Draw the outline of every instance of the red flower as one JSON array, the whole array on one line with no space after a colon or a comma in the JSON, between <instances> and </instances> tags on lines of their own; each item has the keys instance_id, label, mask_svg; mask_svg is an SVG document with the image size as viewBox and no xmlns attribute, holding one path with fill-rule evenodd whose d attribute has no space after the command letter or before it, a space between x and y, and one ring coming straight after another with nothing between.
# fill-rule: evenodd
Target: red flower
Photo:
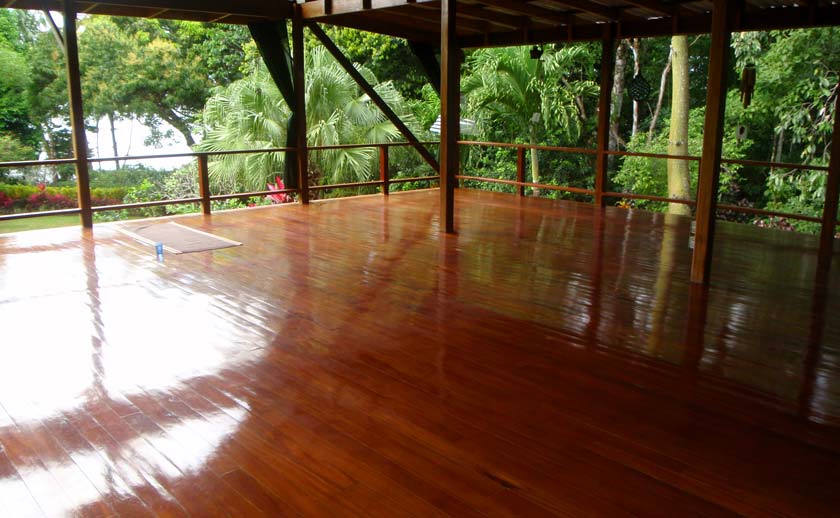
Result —
<instances>
[{"instance_id":1,"label":"red flower","mask_svg":"<svg viewBox=\"0 0 840 518\"><path fill-rule=\"evenodd\" d=\"M266 196L272 203L278 204L283 203L288 203L293 201L292 197L286 193L279 193L275 194L270 194ZM279 176L275 176L275 184L267 183L267 189L275 191L285 190L285 186L282 180Z\"/></svg>"}]
</instances>

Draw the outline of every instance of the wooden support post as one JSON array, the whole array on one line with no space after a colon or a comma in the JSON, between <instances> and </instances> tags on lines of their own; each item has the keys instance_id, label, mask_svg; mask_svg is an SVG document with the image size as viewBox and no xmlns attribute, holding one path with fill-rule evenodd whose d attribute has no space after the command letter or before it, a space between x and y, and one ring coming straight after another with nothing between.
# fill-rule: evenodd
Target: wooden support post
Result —
<instances>
[{"instance_id":1,"label":"wooden support post","mask_svg":"<svg viewBox=\"0 0 840 518\"><path fill-rule=\"evenodd\" d=\"M381 191L383 195L389 195L389 150L388 146L379 146L379 163L380 181L382 182Z\"/></svg>"},{"instance_id":2,"label":"wooden support post","mask_svg":"<svg viewBox=\"0 0 840 518\"><path fill-rule=\"evenodd\" d=\"M197 156L197 161L201 202L203 215L211 215L211 210L210 189L209 180L208 159L207 155L202 154Z\"/></svg>"},{"instance_id":3,"label":"wooden support post","mask_svg":"<svg viewBox=\"0 0 840 518\"><path fill-rule=\"evenodd\" d=\"M525 166L525 147L517 147L517 173L516 182L524 182ZM525 187L522 185L518 185L516 189L518 196L525 196Z\"/></svg>"},{"instance_id":4,"label":"wooden support post","mask_svg":"<svg viewBox=\"0 0 840 518\"><path fill-rule=\"evenodd\" d=\"M459 167L459 156L458 143L460 127L460 61L456 28L456 0L441 0L441 124L440 147L440 225L442 230L448 233L454 233L454 191L456 184L456 177Z\"/></svg>"},{"instance_id":5,"label":"wooden support post","mask_svg":"<svg viewBox=\"0 0 840 518\"><path fill-rule=\"evenodd\" d=\"M414 41L408 41L409 48L418 60L427 78L437 94L440 96L440 65L436 55L436 49L431 45Z\"/></svg>"},{"instance_id":6,"label":"wooden support post","mask_svg":"<svg viewBox=\"0 0 840 518\"><path fill-rule=\"evenodd\" d=\"M713 244L723 136L723 126L726 98L726 83L732 22L735 10L728 0L715 0L712 18L712 26L708 75L707 96L702 153L699 174L696 210L696 222L695 245L692 261L691 282L708 284L713 251Z\"/></svg>"},{"instance_id":7,"label":"wooden support post","mask_svg":"<svg viewBox=\"0 0 840 518\"><path fill-rule=\"evenodd\" d=\"M76 28L76 13L74 0L65 0L64 5L64 35L70 114L77 183L77 196L81 217L82 226L86 228L92 228L93 222L87 152L87 143L84 122L84 114L80 78L78 48Z\"/></svg>"},{"instance_id":8,"label":"wooden support post","mask_svg":"<svg viewBox=\"0 0 840 518\"><path fill-rule=\"evenodd\" d=\"M308 165L307 132L305 96L305 83L303 29L302 8L300 4L294 4L292 36L293 56L293 78L295 101L295 121L297 134L296 151L298 179L300 198L301 204L309 204Z\"/></svg>"},{"instance_id":9,"label":"wooden support post","mask_svg":"<svg viewBox=\"0 0 840 518\"><path fill-rule=\"evenodd\" d=\"M336 60L355 81L406 139L418 152L425 161L438 173L439 165L433 154L425 148L400 118L365 79L352 63L317 24L308 24L309 29Z\"/></svg>"},{"instance_id":10,"label":"wooden support post","mask_svg":"<svg viewBox=\"0 0 840 518\"><path fill-rule=\"evenodd\" d=\"M840 204L840 95L836 99L833 134L828 175L825 192L825 199L823 212L818 263L818 270L827 273L830 268L835 246L836 223L838 214L838 204ZM840 91L840 83L837 90Z\"/></svg>"},{"instance_id":11,"label":"wooden support post","mask_svg":"<svg viewBox=\"0 0 840 518\"><path fill-rule=\"evenodd\" d=\"M608 173L609 157L606 153L609 149L611 99L613 87L616 48L615 47L615 28L612 23L604 24L602 44L599 99L597 137L597 148L595 176L595 203L601 207L605 207L605 199L603 194L608 188Z\"/></svg>"}]
</instances>

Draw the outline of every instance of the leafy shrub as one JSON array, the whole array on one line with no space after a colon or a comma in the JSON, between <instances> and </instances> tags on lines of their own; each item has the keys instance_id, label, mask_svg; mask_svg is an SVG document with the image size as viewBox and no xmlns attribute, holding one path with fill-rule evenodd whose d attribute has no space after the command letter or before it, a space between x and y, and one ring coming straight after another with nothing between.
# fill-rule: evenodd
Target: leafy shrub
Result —
<instances>
[{"instance_id":1,"label":"leafy shrub","mask_svg":"<svg viewBox=\"0 0 840 518\"><path fill-rule=\"evenodd\" d=\"M47 193L45 184L39 184L36 192L27 197L26 204L26 208L31 211L52 210L71 208L77 205L74 200L65 195L60 193Z\"/></svg>"},{"instance_id":2,"label":"leafy shrub","mask_svg":"<svg viewBox=\"0 0 840 518\"><path fill-rule=\"evenodd\" d=\"M18 185L0 184L0 209L9 212L53 210L77 207L77 193L75 187L51 187L41 184L36 186L30 185ZM116 187L118 188L96 188L91 190L91 203L96 206L116 204L122 200L126 193L126 188Z\"/></svg>"}]
</instances>

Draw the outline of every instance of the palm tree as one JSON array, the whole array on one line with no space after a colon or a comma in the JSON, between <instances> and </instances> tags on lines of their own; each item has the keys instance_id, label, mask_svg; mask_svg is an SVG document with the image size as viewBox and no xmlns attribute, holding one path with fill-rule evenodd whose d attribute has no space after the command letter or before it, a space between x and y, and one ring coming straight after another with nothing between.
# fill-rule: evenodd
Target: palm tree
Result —
<instances>
[{"instance_id":1,"label":"palm tree","mask_svg":"<svg viewBox=\"0 0 840 518\"><path fill-rule=\"evenodd\" d=\"M463 81L462 90L468 101L466 112L470 117L475 118L480 132L485 133L504 125L519 135L527 135L528 143L538 145L540 129L556 129L569 140L575 140L580 134L582 121L586 116L582 99L588 96L597 96L598 88L592 81L585 80L575 81L565 78L566 74L574 67L587 50L579 45L557 49L548 49L539 60L531 59L528 47L511 47L476 51L470 56L472 74ZM532 182L538 183L540 178L537 150L531 149Z\"/></svg>"},{"instance_id":2,"label":"palm tree","mask_svg":"<svg viewBox=\"0 0 840 518\"><path fill-rule=\"evenodd\" d=\"M306 78L307 142L309 146L393 142L400 134L333 58L322 48L316 48L305 55ZM260 62L247 77L217 91L207 102L204 113L205 136L198 149L208 151L281 147L285 146L286 126L290 111L264 66ZM240 187L250 190L264 189L267 181L282 173L285 152L221 156L210 163L210 176L225 189ZM376 150L372 148L314 150L310 155L308 174L312 183L339 183L371 180L376 167ZM399 93L390 82L378 83L370 71L362 67L357 67L413 132L418 130L416 122Z\"/></svg>"}]
</instances>

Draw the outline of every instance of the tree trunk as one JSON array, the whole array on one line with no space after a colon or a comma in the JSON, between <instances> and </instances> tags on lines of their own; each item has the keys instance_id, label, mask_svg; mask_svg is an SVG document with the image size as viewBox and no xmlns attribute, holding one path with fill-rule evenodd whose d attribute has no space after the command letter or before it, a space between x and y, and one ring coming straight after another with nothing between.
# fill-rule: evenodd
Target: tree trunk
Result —
<instances>
[{"instance_id":1,"label":"tree trunk","mask_svg":"<svg viewBox=\"0 0 840 518\"><path fill-rule=\"evenodd\" d=\"M673 48L669 52L668 60L661 76L660 87L657 103L653 114L648 133L647 143L650 144L653 138L656 126L661 110L667 82L668 75L671 69L673 56Z\"/></svg>"},{"instance_id":2,"label":"tree trunk","mask_svg":"<svg viewBox=\"0 0 840 518\"><path fill-rule=\"evenodd\" d=\"M654 304L651 313L650 332L648 336L647 352L655 356L662 352L664 341L664 333L668 310L670 306L671 287L676 263L675 259L679 244L677 237L678 218L670 214L665 214L665 223L663 227L663 234L660 246L659 264L657 270L657 278L653 288Z\"/></svg>"},{"instance_id":3,"label":"tree trunk","mask_svg":"<svg viewBox=\"0 0 840 518\"><path fill-rule=\"evenodd\" d=\"M684 156L688 154L689 90L689 68L687 36L683 35L672 36L672 103L670 129L668 148L668 155ZM691 199L689 162L685 160L668 159L667 163L668 197L679 199ZM688 205L670 202L668 212L674 214L691 215L691 211Z\"/></svg>"},{"instance_id":4,"label":"tree trunk","mask_svg":"<svg viewBox=\"0 0 840 518\"><path fill-rule=\"evenodd\" d=\"M530 149L531 159L531 177L533 183L540 183L540 175L538 157L538 150L534 148ZM537 145L537 124L533 122L529 124L530 142L531 145ZM539 196L539 189L533 188L533 196Z\"/></svg>"},{"instance_id":5,"label":"tree trunk","mask_svg":"<svg viewBox=\"0 0 840 518\"><path fill-rule=\"evenodd\" d=\"M115 122L113 113L108 113L107 117L109 122L112 144L114 160L116 169L120 169L120 162L118 158L119 155L118 150L118 146L116 136Z\"/></svg>"},{"instance_id":6,"label":"tree trunk","mask_svg":"<svg viewBox=\"0 0 840 518\"><path fill-rule=\"evenodd\" d=\"M622 40L617 47L616 52L616 58L614 70L614 82L613 87L610 120L609 145L609 150L617 150L620 140L620 122L623 100L623 95L625 87L625 78L626 63L625 42ZM610 160L614 159L611 155Z\"/></svg>"},{"instance_id":7,"label":"tree trunk","mask_svg":"<svg viewBox=\"0 0 840 518\"><path fill-rule=\"evenodd\" d=\"M539 163L538 158L538 150L534 148L530 149L531 161L532 183L539 183L540 179ZM529 141L532 146L538 144L538 119L534 121L534 117L538 114L534 114L529 125ZM538 85L544 85L544 70L542 60L537 60L535 64L535 75ZM541 93L538 92L535 105L539 111L542 105ZM538 188L533 188L532 192L534 196L539 196L540 192ZM539 87L536 91L541 92L543 88Z\"/></svg>"},{"instance_id":8,"label":"tree trunk","mask_svg":"<svg viewBox=\"0 0 840 518\"><path fill-rule=\"evenodd\" d=\"M631 49L633 50L634 64L634 77L637 77L640 73L640 38L633 38ZM633 120L631 133L631 137L635 137L638 132L639 122L639 118L640 102L634 99L633 102Z\"/></svg>"},{"instance_id":9,"label":"tree trunk","mask_svg":"<svg viewBox=\"0 0 840 518\"><path fill-rule=\"evenodd\" d=\"M195 145L195 141L191 134L188 122L175 113L171 112L163 117L164 119L184 136L186 144L191 148Z\"/></svg>"}]
</instances>

